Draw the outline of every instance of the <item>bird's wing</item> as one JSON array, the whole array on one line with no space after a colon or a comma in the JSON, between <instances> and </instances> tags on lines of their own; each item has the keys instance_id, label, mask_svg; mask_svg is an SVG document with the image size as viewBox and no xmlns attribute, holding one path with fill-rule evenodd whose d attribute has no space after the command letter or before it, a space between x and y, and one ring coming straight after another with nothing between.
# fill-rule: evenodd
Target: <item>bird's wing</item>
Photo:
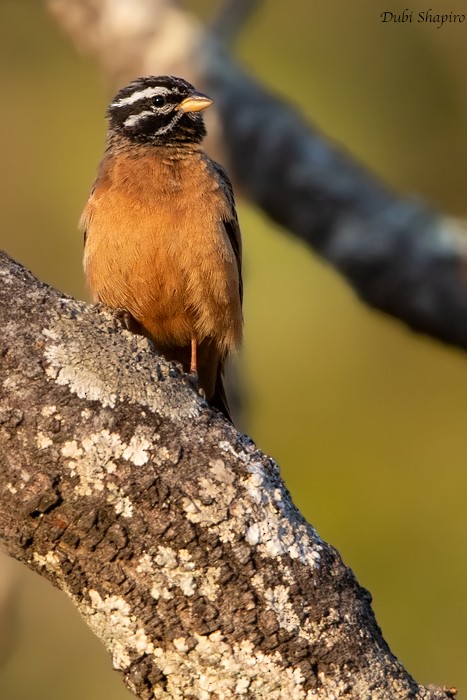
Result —
<instances>
[{"instance_id":1,"label":"bird's wing","mask_svg":"<svg viewBox=\"0 0 467 700\"><path fill-rule=\"evenodd\" d=\"M89 198L83 211L79 221L79 229L83 231L83 238L84 246L86 246L86 242L88 233L88 229L91 222L93 205L94 195L96 188L96 181L91 190Z\"/></svg>"},{"instance_id":2,"label":"bird's wing","mask_svg":"<svg viewBox=\"0 0 467 700\"><path fill-rule=\"evenodd\" d=\"M240 301L243 302L243 286L241 266L242 262L242 245L240 229L236 211L234 194L232 186L226 171L217 163L212 161L213 166L216 176L220 183L228 204L228 217L223 217L222 221L230 243L234 253L237 265L239 281L239 291Z\"/></svg>"},{"instance_id":3,"label":"bird's wing","mask_svg":"<svg viewBox=\"0 0 467 700\"><path fill-rule=\"evenodd\" d=\"M99 189L108 187L110 183L108 171L108 168L111 161L109 157L105 155L99 166L98 171L87 202L80 219L79 224L79 229L83 231L84 237L84 245L86 246L87 237L92 221L96 200L98 197Z\"/></svg>"}]
</instances>

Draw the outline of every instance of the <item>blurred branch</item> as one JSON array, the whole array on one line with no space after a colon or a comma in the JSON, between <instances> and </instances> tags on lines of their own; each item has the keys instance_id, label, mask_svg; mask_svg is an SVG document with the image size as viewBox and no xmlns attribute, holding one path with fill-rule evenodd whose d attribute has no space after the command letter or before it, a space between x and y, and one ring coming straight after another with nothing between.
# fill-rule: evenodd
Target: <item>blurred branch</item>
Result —
<instances>
[{"instance_id":1,"label":"blurred branch","mask_svg":"<svg viewBox=\"0 0 467 700\"><path fill-rule=\"evenodd\" d=\"M209 25L209 30L216 39L226 45L230 45L234 42L252 14L255 12L261 0L221 0L220 7L216 15Z\"/></svg>"},{"instance_id":2,"label":"blurred branch","mask_svg":"<svg viewBox=\"0 0 467 700\"><path fill-rule=\"evenodd\" d=\"M244 195L257 204L274 220L307 242L344 275L362 299L371 305L402 320L412 328L454 345L467 349L467 229L465 223L433 212L421 202L394 196L378 180L304 121L296 110L280 98L273 96L238 67L222 45L203 29L196 19L172 0L134 0L130 3L117 0L46 0L50 9L78 46L96 58L108 79L114 86L140 74L169 73L182 75L210 94L216 101L218 122L209 124L207 147L211 154L228 164L231 174ZM233 34L241 13L228 14L236 4L227 0L217 36L228 36L230 20ZM253 7L243 0L240 4L242 10Z\"/></svg>"},{"instance_id":3,"label":"blurred branch","mask_svg":"<svg viewBox=\"0 0 467 700\"><path fill-rule=\"evenodd\" d=\"M374 619L369 597L332 547L324 543L296 510L273 462L198 397L185 377L152 352L147 341L119 328L114 315L67 297L41 283L5 255L0 253L1 393L0 430L0 541L4 549L65 592L106 647L129 688L141 699L248 697L254 699L293 698L300 700L348 698L449 700L454 692L417 685L392 655Z\"/></svg>"}]
</instances>

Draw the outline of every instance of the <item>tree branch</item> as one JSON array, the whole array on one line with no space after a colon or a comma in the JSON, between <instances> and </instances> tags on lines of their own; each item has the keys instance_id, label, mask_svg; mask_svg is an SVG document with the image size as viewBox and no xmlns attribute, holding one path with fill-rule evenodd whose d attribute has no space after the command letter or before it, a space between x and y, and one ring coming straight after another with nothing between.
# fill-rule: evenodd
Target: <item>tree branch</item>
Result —
<instances>
[{"instance_id":1,"label":"tree branch","mask_svg":"<svg viewBox=\"0 0 467 700\"><path fill-rule=\"evenodd\" d=\"M467 348L467 230L464 222L435 213L420 201L399 197L389 191L372 175L303 120L297 110L271 94L239 68L221 45L187 12L172 0L134 0L128 15L129 4L114 0L46 0L54 15L79 47L95 57L112 83L119 84L137 75L151 73L181 74L214 97L217 108L217 121L210 123L208 147L212 155L227 163L230 172L243 194L289 231L303 239L345 276L359 296L372 306L400 319L414 329L463 348ZM239 14L233 13L231 33L226 18L223 14L218 39L236 33Z\"/></svg>"},{"instance_id":2,"label":"tree branch","mask_svg":"<svg viewBox=\"0 0 467 700\"><path fill-rule=\"evenodd\" d=\"M233 44L250 17L256 10L259 4L260 0L221 0L220 7L213 19L209 25L209 30L212 35L225 46L229 46Z\"/></svg>"},{"instance_id":3,"label":"tree branch","mask_svg":"<svg viewBox=\"0 0 467 700\"><path fill-rule=\"evenodd\" d=\"M1 392L0 431L0 542L9 553L65 591L108 650L125 683L141 698L291 698L307 700L334 698L451 698L453 692L418 686L390 652L375 621L367 592L361 588L333 548L323 542L296 510L280 478L277 465L203 402L184 375L153 353L148 342L121 329L115 314L74 300L38 282L30 273L0 254Z\"/></svg>"}]
</instances>

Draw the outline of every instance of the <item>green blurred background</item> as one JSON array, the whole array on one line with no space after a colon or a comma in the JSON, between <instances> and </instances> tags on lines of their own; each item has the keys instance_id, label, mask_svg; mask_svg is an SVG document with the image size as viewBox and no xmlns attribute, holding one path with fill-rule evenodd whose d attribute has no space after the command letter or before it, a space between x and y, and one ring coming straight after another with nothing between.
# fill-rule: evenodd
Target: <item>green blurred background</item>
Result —
<instances>
[{"instance_id":1,"label":"green blurred background","mask_svg":"<svg viewBox=\"0 0 467 700\"><path fill-rule=\"evenodd\" d=\"M419 682L458 686L462 698L467 687L467 428L467 359L463 353L409 332L403 325L364 308L340 277L256 211L241 203L239 209L245 245L245 346L240 364L248 405L245 428L262 449L276 457L297 505L327 541L336 546L361 583L373 593L375 613L390 647ZM291 0L264 3L243 33L238 44L238 55L263 82L298 105L322 130L342 144L400 192L418 193L434 206L454 215L465 215L467 175L467 25L381 24L381 10L403 11L406 2ZM105 132L104 110L110 94L92 61L77 54L37 0L0 0L1 170L2 247L44 281L80 298L86 298L81 269L82 239L76 226L101 154ZM12 561L0 559L0 598L13 578L12 618L0 619L0 698L4 700L111 700L129 698L103 649L62 594ZM467 2L438 0L433 11L467 12ZM190 4L201 15L218 3L197 1ZM429 7L415 0L409 6L415 13Z\"/></svg>"}]
</instances>

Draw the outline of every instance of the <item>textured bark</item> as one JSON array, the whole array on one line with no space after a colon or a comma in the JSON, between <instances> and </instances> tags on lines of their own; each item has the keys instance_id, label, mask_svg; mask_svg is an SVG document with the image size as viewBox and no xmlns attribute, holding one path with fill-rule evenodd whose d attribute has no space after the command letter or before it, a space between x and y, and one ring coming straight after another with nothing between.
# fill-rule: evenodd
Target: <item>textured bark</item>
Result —
<instances>
[{"instance_id":1,"label":"textured bark","mask_svg":"<svg viewBox=\"0 0 467 700\"><path fill-rule=\"evenodd\" d=\"M7 552L47 578L69 595L88 624L104 643L128 687L141 698L283 698L301 700L341 698L450 698L452 692L419 686L395 659L382 637L370 607L370 595L360 587L335 550L322 541L296 510L281 480L277 465L209 407L196 393L188 378L154 354L148 342L122 329L114 313L73 300L44 285L2 253L0 257L1 389L0 430L0 540Z\"/></svg>"},{"instance_id":2,"label":"textured bark","mask_svg":"<svg viewBox=\"0 0 467 700\"><path fill-rule=\"evenodd\" d=\"M183 75L214 98L217 108L216 119L208 124L208 148L213 156L226 163L230 173L245 196L257 204L273 219L306 242L344 275L357 293L369 304L402 320L414 329L463 348L467 348L467 229L464 222L435 213L418 200L395 196L372 175L303 120L297 110L271 94L239 68L222 45L174 0L135 0L131 3L109 0L46 0L47 5L78 46L95 57L114 86L136 76L153 73ZM246 3L229 1L221 21L212 24L218 38L231 40L248 8Z\"/></svg>"}]
</instances>

